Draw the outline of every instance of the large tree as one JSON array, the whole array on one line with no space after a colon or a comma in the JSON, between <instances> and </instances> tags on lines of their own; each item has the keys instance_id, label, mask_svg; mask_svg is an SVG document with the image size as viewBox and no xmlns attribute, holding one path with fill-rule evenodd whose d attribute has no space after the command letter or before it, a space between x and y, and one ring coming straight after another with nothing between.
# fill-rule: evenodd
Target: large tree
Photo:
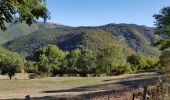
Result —
<instances>
[{"instance_id":1,"label":"large tree","mask_svg":"<svg viewBox=\"0 0 170 100\"><path fill-rule=\"evenodd\" d=\"M161 49L162 50L164 50L170 47L170 7L166 7L162 9L161 9L159 14L155 14L154 16L156 20L155 22L156 30L155 28L155 33L160 35L162 37L158 43L159 45L160 43Z\"/></svg>"},{"instance_id":2,"label":"large tree","mask_svg":"<svg viewBox=\"0 0 170 100\"><path fill-rule=\"evenodd\" d=\"M7 28L5 24L8 23L19 22L23 22L23 20L26 24L30 25L34 22L40 18L43 18L45 22L49 17L49 13L46 7L46 1L44 0L0 0L0 27L2 30L6 30L6 28Z\"/></svg>"},{"instance_id":3,"label":"large tree","mask_svg":"<svg viewBox=\"0 0 170 100\"><path fill-rule=\"evenodd\" d=\"M62 64L66 66L62 66L61 70L62 68L66 73L71 74L77 74L78 72L78 61L80 57L81 53L81 50L77 49L76 49L72 51L66 55L64 63L66 64Z\"/></svg>"},{"instance_id":4,"label":"large tree","mask_svg":"<svg viewBox=\"0 0 170 100\"><path fill-rule=\"evenodd\" d=\"M120 45L110 44L112 45L107 45L107 46L101 49L97 56L97 65L98 63L97 73L108 73L106 74L111 75L113 70L117 68L118 66L122 64L122 65L126 63L126 58L123 53L123 49L125 49Z\"/></svg>"},{"instance_id":5,"label":"large tree","mask_svg":"<svg viewBox=\"0 0 170 100\"><path fill-rule=\"evenodd\" d=\"M40 74L48 75L55 74L53 75L58 74L58 72L60 69L60 65L61 65L63 60L65 57L66 52L65 52L61 50L55 45L48 45L44 47L39 50L35 53L35 56L37 60L38 68Z\"/></svg>"},{"instance_id":6,"label":"large tree","mask_svg":"<svg viewBox=\"0 0 170 100\"><path fill-rule=\"evenodd\" d=\"M78 63L77 67L78 65L78 70L81 76L87 76L87 74L92 74L93 72L94 67L95 63L95 61L94 63L95 59L93 55L93 52L91 50L88 49L82 50L81 55L80 55L77 63Z\"/></svg>"},{"instance_id":7,"label":"large tree","mask_svg":"<svg viewBox=\"0 0 170 100\"><path fill-rule=\"evenodd\" d=\"M169 66L170 58L170 7L163 7L165 8L161 9L159 14L154 15L154 16L156 20L155 22L156 28L155 32L161 36L162 38L158 43L163 51L161 58L160 56L160 61L163 67L164 66L166 70L166 71L170 71L170 64Z\"/></svg>"},{"instance_id":8,"label":"large tree","mask_svg":"<svg viewBox=\"0 0 170 100\"><path fill-rule=\"evenodd\" d=\"M8 75L10 79L16 74L14 73L21 72L23 70L24 62L24 61L18 54L14 53L11 52L7 50L0 47L0 74L4 75Z\"/></svg>"}]
</instances>

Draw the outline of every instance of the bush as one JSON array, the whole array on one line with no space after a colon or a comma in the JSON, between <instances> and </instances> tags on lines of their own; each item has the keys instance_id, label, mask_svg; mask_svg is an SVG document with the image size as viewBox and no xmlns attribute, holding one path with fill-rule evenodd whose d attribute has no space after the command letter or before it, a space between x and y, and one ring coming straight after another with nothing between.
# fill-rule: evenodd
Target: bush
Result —
<instances>
[{"instance_id":1,"label":"bush","mask_svg":"<svg viewBox=\"0 0 170 100\"><path fill-rule=\"evenodd\" d=\"M113 68L112 73L116 74L117 75L124 74L128 74L133 73L133 71L130 64L126 63L128 64L120 65L114 69Z\"/></svg>"},{"instance_id":2,"label":"bush","mask_svg":"<svg viewBox=\"0 0 170 100\"><path fill-rule=\"evenodd\" d=\"M38 71L38 67L36 63L37 62L32 61L28 61L23 65L25 65L25 69L27 73L37 73Z\"/></svg>"}]
</instances>

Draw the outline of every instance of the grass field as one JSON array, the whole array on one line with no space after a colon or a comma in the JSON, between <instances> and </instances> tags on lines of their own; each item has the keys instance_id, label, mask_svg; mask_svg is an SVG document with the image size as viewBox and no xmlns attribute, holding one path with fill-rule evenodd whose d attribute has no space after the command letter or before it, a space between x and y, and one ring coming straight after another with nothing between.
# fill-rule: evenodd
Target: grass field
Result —
<instances>
[{"instance_id":1,"label":"grass field","mask_svg":"<svg viewBox=\"0 0 170 100\"><path fill-rule=\"evenodd\" d=\"M141 85L150 80L159 76L155 73L141 73L139 74L132 74L116 76L106 77L53 77L40 79L24 80L15 80L1 79L0 82L0 98L3 99L14 99L14 98L18 99L20 98L21 99L25 97L26 95L30 95L32 97L39 97L56 96L54 97L61 96L75 96L90 93L100 92L102 91L121 90L137 86Z\"/></svg>"}]
</instances>

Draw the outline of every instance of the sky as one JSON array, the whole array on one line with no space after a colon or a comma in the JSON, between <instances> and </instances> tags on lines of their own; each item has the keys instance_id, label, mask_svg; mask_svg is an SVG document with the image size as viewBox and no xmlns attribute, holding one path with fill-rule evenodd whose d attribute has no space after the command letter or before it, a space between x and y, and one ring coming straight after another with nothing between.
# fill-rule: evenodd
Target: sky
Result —
<instances>
[{"instance_id":1,"label":"sky","mask_svg":"<svg viewBox=\"0 0 170 100\"><path fill-rule=\"evenodd\" d=\"M154 24L154 20L153 15L159 13L160 9L166 6L170 6L170 0L47 0L47 7L51 14L51 18L49 22L71 26L98 26L107 24L112 23L123 23L136 24L150 26L152 27Z\"/></svg>"}]
</instances>

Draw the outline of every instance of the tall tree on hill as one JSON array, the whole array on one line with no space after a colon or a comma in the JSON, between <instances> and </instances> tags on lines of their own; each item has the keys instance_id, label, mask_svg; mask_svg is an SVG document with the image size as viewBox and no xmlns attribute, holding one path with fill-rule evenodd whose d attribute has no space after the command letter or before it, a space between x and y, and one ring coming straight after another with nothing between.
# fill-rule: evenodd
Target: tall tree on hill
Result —
<instances>
[{"instance_id":1,"label":"tall tree on hill","mask_svg":"<svg viewBox=\"0 0 170 100\"><path fill-rule=\"evenodd\" d=\"M46 0L0 0L0 27L4 32L7 28L5 24L7 23L16 22L21 22L25 21L26 24L30 25L34 22L40 18L43 18L45 22L49 17L49 13L46 7Z\"/></svg>"}]
</instances>

